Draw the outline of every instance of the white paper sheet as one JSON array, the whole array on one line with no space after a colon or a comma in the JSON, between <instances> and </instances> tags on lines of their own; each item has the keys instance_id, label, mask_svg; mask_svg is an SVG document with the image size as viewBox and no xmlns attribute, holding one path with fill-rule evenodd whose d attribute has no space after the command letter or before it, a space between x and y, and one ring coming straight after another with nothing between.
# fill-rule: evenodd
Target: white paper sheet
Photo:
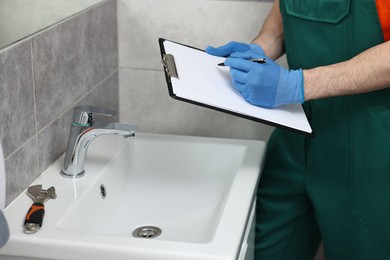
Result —
<instances>
[{"instance_id":1,"label":"white paper sheet","mask_svg":"<svg viewBox=\"0 0 390 260\"><path fill-rule=\"evenodd\" d=\"M210 106L240 114L281 126L294 129L307 134L311 135L313 131L304 112L302 105L298 104L290 105L286 105L278 108L268 109L255 106L247 102L232 86L228 67L217 66L217 64L223 62L226 58L216 57L199 50L166 40L164 40L164 47L166 54L173 54L179 79L172 77L171 80L173 93L178 97L198 102Z\"/></svg>"}]
</instances>

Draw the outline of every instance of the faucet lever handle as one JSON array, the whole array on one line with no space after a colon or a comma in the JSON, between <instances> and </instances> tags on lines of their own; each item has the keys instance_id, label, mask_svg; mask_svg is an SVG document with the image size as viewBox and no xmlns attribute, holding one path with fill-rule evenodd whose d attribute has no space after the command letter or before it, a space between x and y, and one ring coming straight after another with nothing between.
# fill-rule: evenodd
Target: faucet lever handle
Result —
<instances>
[{"instance_id":1,"label":"faucet lever handle","mask_svg":"<svg viewBox=\"0 0 390 260\"><path fill-rule=\"evenodd\" d=\"M93 115L96 114L105 116L110 117L115 115L118 113L117 111L103 108L96 107L94 106L85 105L83 106L77 106L74 108L73 117L73 122L77 124L87 125L92 123L93 119Z\"/></svg>"}]
</instances>

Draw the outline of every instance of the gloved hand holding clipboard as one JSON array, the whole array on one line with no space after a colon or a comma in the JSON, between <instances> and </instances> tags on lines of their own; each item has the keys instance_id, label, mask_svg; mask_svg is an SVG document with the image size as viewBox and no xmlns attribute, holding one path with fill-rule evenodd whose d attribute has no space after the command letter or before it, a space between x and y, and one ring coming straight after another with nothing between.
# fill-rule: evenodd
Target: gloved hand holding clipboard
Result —
<instances>
[{"instance_id":1,"label":"gloved hand holding clipboard","mask_svg":"<svg viewBox=\"0 0 390 260\"><path fill-rule=\"evenodd\" d=\"M277 108L269 109L253 105L247 102L232 86L228 67L217 65L224 62L225 58L210 55L199 49L186 45L160 38L159 41L162 61L163 61L165 73L169 94L172 98L234 115L276 127L282 128L310 136L315 136L310 125L304 110L301 104L295 104L285 105Z\"/></svg>"}]
</instances>

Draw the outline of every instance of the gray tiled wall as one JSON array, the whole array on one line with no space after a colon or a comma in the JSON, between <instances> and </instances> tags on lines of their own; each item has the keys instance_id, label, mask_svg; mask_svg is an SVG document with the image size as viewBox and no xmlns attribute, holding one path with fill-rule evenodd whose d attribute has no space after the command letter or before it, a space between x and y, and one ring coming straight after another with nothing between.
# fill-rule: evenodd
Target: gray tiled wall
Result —
<instances>
[{"instance_id":1,"label":"gray tiled wall","mask_svg":"<svg viewBox=\"0 0 390 260\"><path fill-rule=\"evenodd\" d=\"M121 120L131 122L138 125L139 131L174 134L267 140L273 128L265 125L216 111L174 100L169 97L160 59L158 39L160 37L191 45L200 48L204 48L209 45L217 46L232 40L246 42L250 42L259 32L262 24L272 5L270 1L259 0L253 1L201 0L118 0L118 22L120 77L120 102Z\"/></svg>"},{"instance_id":2,"label":"gray tiled wall","mask_svg":"<svg viewBox=\"0 0 390 260\"><path fill-rule=\"evenodd\" d=\"M0 51L0 138L4 151L7 179L6 206L32 182L44 170L64 153L68 136L73 106L80 104L89 104L118 110L118 48L117 37L116 0L105 0L100 4L93 7L22 41Z\"/></svg>"}]
</instances>

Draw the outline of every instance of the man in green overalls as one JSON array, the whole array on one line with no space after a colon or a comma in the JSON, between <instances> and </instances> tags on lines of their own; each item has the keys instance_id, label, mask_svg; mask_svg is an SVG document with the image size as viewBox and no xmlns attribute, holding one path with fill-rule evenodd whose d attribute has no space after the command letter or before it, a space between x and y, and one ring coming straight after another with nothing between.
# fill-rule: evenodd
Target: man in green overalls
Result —
<instances>
[{"instance_id":1,"label":"man in green overalls","mask_svg":"<svg viewBox=\"0 0 390 260\"><path fill-rule=\"evenodd\" d=\"M230 67L233 85L248 102L258 106L271 107L292 103L303 103L315 134L313 138L279 129L275 130L268 144L265 164L258 190L256 226L256 260L273 259L312 260L321 240L323 241L327 260L363 260L390 259L390 87L390 43L389 39L390 13L389 0L276 0L257 38L250 44L232 42L219 48L207 47L206 52L214 55L228 57L224 63ZM289 70L283 68L272 61L282 55L286 51ZM249 60L257 58L266 58L267 62L262 65Z\"/></svg>"}]
</instances>

